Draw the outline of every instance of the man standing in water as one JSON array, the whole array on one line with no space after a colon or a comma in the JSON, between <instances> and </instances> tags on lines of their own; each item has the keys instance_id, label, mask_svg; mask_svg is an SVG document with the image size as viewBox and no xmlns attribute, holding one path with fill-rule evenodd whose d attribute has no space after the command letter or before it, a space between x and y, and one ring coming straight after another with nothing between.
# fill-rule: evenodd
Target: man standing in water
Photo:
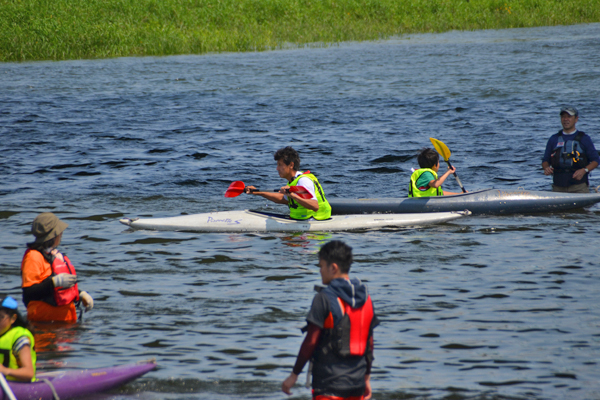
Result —
<instances>
[{"instance_id":1,"label":"man standing in water","mask_svg":"<svg viewBox=\"0 0 600 400\"><path fill-rule=\"evenodd\" d=\"M375 315L371 299L365 286L356 278L350 279L349 272L353 257L351 247L340 241L329 241L318 252L320 272L323 285L329 285L316 294L307 317L307 326L302 330L307 332L299 352L293 371L282 384L282 391L289 395L307 361L312 360L313 400L367 400L371 398L370 374L373 358L373 329L380 323Z\"/></svg>"},{"instance_id":2,"label":"man standing in water","mask_svg":"<svg viewBox=\"0 0 600 400\"><path fill-rule=\"evenodd\" d=\"M308 171L304 172L299 172L300 160L299 154L290 146L278 150L274 155L274 158L277 163L277 170L280 177L288 180L288 185L281 188L280 192L265 192L259 191L253 186L247 186L244 191L249 194L258 195L279 204L287 204L290 210L290 217L294 219L303 220L311 218L318 220L323 220L331 217L331 207L325 197L324 192L319 182L315 176ZM291 186L302 186L312 195L308 199L301 197L299 194L288 191Z\"/></svg>"},{"instance_id":3,"label":"man standing in water","mask_svg":"<svg viewBox=\"0 0 600 400\"><path fill-rule=\"evenodd\" d=\"M578 120L578 111L574 106L561 108L560 115L563 129L556 134L552 135L548 141L543 158L542 166L545 175L553 175L552 191L557 192L582 193L589 193L589 183L588 174L599 165L600 157L590 137L583 132L576 130L576 124Z\"/></svg>"}]
</instances>

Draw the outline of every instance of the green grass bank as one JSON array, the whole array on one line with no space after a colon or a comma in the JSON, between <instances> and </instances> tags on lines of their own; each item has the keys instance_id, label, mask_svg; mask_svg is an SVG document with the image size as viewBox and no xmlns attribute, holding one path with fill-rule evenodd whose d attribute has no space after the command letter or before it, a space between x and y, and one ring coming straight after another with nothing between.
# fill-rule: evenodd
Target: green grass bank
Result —
<instances>
[{"instance_id":1,"label":"green grass bank","mask_svg":"<svg viewBox=\"0 0 600 400\"><path fill-rule=\"evenodd\" d=\"M600 0L301 0L0 0L0 61L55 60L128 56L150 56L230 51L247 51L275 49L283 46L383 39L398 34L455 30L496 29L600 22Z\"/></svg>"}]
</instances>

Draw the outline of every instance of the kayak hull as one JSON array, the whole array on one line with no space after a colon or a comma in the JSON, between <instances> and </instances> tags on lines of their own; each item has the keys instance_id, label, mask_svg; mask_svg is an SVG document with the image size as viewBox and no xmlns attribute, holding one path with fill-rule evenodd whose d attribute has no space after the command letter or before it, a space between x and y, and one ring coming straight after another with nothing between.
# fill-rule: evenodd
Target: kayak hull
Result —
<instances>
[{"instance_id":1,"label":"kayak hull","mask_svg":"<svg viewBox=\"0 0 600 400\"><path fill-rule=\"evenodd\" d=\"M398 214L405 213L423 213L468 210L477 215L486 214L500 215L505 214L524 214L562 211L590 206L600 201L600 193L581 194L518 190L489 189L452 196L446 196L415 198L348 199L340 199L332 198L328 199L331 206L333 215L388 213Z\"/></svg>"},{"instance_id":2,"label":"kayak hull","mask_svg":"<svg viewBox=\"0 0 600 400\"><path fill-rule=\"evenodd\" d=\"M67 370L47 372L42 372L36 375L37 381L32 383L14 382L10 380L9 385L18 400L54 400L52 386L61 400L77 397L88 396L92 394L109 390L135 379L143 375L156 367L154 362L137 363L105 368L77 370ZM3 390L0 394L0 400L8 399ZM49 381L51 385L44 381Z\"/></svg>"},{"instance_id":3,"label":"kayak hull","mask_svg":"<svg viewBox=\"0 0 600 400\"><path fill-rule=\"evenodd\" d=\"M294 220L284 215L247 210L242 211L227 211L162 218L136 219L123 218L120 222L135 229L178 231L225 232L273 232L280 231L284 232L315 231L339 231L388 227L416 226L450 221L469 214L469 211L457 212L421 214L353 215L346 215L334 216L330 219L321 221L313 220Z\"/></svg>"}]
</instances>

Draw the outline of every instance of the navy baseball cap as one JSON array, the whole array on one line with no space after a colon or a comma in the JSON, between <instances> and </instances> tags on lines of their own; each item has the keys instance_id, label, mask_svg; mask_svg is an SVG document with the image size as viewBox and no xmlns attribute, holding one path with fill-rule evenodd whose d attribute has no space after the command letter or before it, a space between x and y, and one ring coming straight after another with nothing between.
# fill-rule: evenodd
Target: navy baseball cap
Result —
<instances>
[{"instance_id":1,"label":"navy baseball cap","mask_svg":"<svg viewBox=\"0 0 600 400\"><path fill-rule=\"evenodd\" d=\"M561 116L563 113L567 113L572 116L578 116L578 111L575 107L569 106L561 108L560 113Z\"/></svg>"}]
</instances>

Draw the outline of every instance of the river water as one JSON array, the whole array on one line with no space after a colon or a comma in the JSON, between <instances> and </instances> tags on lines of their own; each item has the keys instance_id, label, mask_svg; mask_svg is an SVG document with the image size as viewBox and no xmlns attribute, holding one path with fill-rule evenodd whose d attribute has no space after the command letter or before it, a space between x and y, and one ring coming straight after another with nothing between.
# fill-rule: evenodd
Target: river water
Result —
<instances>
[{"instance_id":1,"label":"river water","mask_svg":"<svg viewBox=\"0 0 600 400\"><path fill-rule=\"evenodd\" d=\"M382 324L375 330L374 399L426 398L479 399L600 399L600 273L598 269L600 207L552 214L472 217L431 227L335 233L208 234L179 232L131 231L117 221L122 217L159 216L250 208L284 212L285 208L248 195L226 200L222 195L232 180L274 189L285 183L276 175L273 151L289 144L302 154L302 168L316 173L329 197L403 197L417 153L433 136L448 144L459 176L468 190L491 188L549 190L550 182L539 166L547 138L560 129L559 107L570 102L581 110L579 126L600 146L600 24L558 27L413 35L385 41L256 53L0 64L0 247L1 293L20 297L20 263L34 216L50 210L69 223L61 247L79 269L80 286L95 298L95 308L78 325L37 327L39 369L100 367L155 358L160 367L143 378L98 399L283 399L279 384L289 374L302 339L301 329L319 278L315 253L326 240L341 239L352 245L356 259L351 273L367 282ZM298 385L292 398L309 399L309 390ZM455 181L447 180L445 190L459 191ZM595 173L591 185L600 185Z\"/></svg>"}]
</instances>

